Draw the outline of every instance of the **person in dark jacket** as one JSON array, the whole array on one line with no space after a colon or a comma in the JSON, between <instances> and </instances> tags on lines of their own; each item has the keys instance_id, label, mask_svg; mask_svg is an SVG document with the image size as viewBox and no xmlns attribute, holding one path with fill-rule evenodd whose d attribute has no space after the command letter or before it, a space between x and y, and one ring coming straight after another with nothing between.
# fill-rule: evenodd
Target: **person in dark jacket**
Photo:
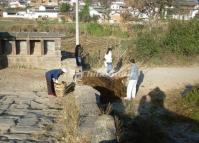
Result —
<instances>
[{"instance_id":1,"label":"person in dark jacket","mask_svg":"<svg viewBox=\"0 0 199 143\"><path fill-rule=\"evenodd\" d=\"M76 62L77 66L82 66L82 58L81 53L82 55L82 49L81 45L76 45L75 50L75 54Z\"/></svg>"},{"instance_id":2,"label":"person in dark jacket","mask_svg":"<svg viewBox=\"0 0 199 143\"><path fill-rule=\"evenodd\" d=\"M65 68L61 68L63 69L54 69L47 72L46 73L45 75L47 83L48 95L56 96L54 86L54 82L56 82L57 84L59 76L65 73L67 73L67 69Z\"/></svg>"}]
</instances>

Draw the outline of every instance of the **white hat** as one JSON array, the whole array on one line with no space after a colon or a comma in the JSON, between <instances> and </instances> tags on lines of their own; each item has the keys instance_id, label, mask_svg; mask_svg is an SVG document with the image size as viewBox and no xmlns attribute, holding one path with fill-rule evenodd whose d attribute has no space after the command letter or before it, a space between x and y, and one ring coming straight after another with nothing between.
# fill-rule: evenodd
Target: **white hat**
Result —
<instances>
[{"instance_id":1,"label":"white hat","mask_svg":"<svg viewBox=\"0 0 199 143\"><path fill-rule=\"evenodd\" d=\"M61 68L61 70L65 73L69 72L68 71L66 68Z\"/></svg>"}]
</instances>

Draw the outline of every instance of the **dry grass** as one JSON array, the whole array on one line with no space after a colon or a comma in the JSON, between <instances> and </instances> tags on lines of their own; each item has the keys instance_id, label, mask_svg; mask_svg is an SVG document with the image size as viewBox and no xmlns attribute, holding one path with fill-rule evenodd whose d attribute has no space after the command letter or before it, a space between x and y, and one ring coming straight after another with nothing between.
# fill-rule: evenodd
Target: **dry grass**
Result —
<instances>
[{"instance_id":1,"label":"dry grass","mask_svg":"<svg viewBox=\"0 0 199 143\"><path fill-rule=\"evenodd\" d=\"M75 99L74 95L71 94L59 99L62 101L63 105L63 110L59 118L58 117L58 122L59 122L64 126L62 131L61 131L59 136L57 137L59 142L64 143L84 143L88 142L85 137L81 137L78 133L79 114L79 109L76 105L75 103Z\"/></svg>"}]
</instances>

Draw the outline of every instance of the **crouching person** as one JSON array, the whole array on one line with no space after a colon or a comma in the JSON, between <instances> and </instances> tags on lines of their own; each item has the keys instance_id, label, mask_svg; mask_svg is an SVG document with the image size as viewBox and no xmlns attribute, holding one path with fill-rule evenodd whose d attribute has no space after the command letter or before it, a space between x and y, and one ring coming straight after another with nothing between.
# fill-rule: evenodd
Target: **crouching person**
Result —
<instances>
[{"instance_id":1,"label":"crouching person","mask_svg":"<svg viewBox=\"0 0 199 143\"><path fill-rule=\"evenodd\" d=\"M65 73L67 73L67 69L66 68L62 68L60 69L54 69L47 72L46 71L45 78L46 76L47 85L48 95L55 96L56 96L55 91L54 84L55 83L53 82L58 83L58 80L59 76Z\"/></svg>"}]
</instances>

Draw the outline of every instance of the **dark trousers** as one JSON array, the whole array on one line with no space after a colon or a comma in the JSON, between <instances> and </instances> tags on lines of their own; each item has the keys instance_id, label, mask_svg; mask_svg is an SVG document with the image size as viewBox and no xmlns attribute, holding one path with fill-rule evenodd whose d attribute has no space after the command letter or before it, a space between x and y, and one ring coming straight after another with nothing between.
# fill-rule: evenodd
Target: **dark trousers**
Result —
<instances>
[{"instance_id":1,"label":"dark trousers","mask_svg":"<svg viewBox=\"0 0 199 143\"><path fill-rule=\"evenodd\" d=\"M55 95L55 92L54 83L51 77L51 75L48 75L46 72L46 76L45 74L47 85L48 95Z\"/></svg>"}]
</instances>

